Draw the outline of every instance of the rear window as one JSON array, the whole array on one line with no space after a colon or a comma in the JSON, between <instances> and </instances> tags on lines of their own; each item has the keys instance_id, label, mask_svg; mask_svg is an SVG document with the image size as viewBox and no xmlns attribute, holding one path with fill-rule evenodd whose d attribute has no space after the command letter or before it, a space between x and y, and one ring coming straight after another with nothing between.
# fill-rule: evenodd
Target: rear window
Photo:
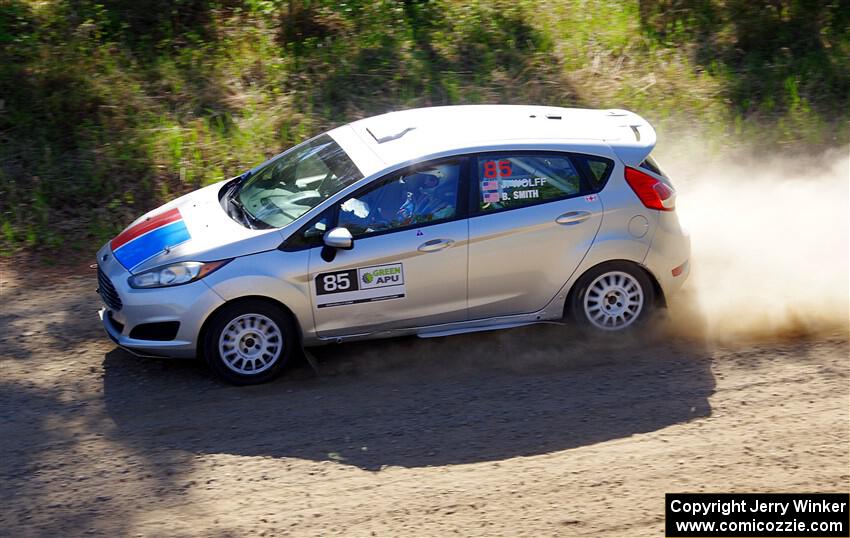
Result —
<instances>
[{"instance_id":1,"label":"rear window","mask_svg":"<svg viewBox=\"0 0 850 538\"><path fill-rule=\"evenodd\" d=\"M647 156L646 158L639 166L656 174L662 176L666 176L661 170L659 166L651 156Z\"/></svg>"},{"instance_id":2,"label":"rear window","mask_svg":"<svg viewBox=\"0 0 850 538\"><path fill-rule=\"evenodd\" d=\"M668 177L660 168L655 160L651 156L647 156L647 158L638 166L653 173L659 176L661 181L670 188L674 188L671 181Z\"/></svg>"}]
</instances>

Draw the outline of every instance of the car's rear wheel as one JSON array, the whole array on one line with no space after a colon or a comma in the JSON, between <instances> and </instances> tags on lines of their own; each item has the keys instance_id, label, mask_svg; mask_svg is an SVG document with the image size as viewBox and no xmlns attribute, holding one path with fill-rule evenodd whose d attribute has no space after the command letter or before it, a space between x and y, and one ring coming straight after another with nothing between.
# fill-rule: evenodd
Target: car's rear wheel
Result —
<instances>
[{"instance_id":1,"label":"car's rear wheel","mask_svg":"<svg viewBox=\"0 0 850 538\"><path fill-rule=\"evenodd\" d=\"M220 378L232 384L241 385L257 384L269 381L277 376L291 355L295 337L293 325L287 314L274 304L261 300L252 299L238 302L226 306L217 312L211 320L205 336L203 349L205 357L212 371Z\"/></svg>"},{"instance_id":2,"label":"car's rear wheel","mask_svg":"<svg viewBox=\"0 0 850 538\"><path fill-rule=\"evenodd\" d=\"M572 316L581 327L597 331L623 331L639 325L650 317L655 303L655 293L650 279L640 267L632 263L616 261L601 264L593 268L579 278L570 297L570 308Z\"/></svg>"}]
</instances>

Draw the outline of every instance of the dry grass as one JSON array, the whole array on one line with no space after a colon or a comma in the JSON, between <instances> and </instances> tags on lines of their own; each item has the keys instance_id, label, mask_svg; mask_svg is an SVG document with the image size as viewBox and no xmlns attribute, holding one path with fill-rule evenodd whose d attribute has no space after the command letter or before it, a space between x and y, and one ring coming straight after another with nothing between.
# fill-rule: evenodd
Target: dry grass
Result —
<instances>
[{"instance_id":1,"label":"dry grass","mask_svg":"<svg viewBox=\"0 0 850 538\"><path fill-rule=\"evenodd\" d=\"M87 253L141 212L188 190L231 176L320 131L360 117L400 108L459 103L524 103L633 109L652 120L667 139L695 129L721 149L747 140L765 152L837 146L847 142L850 100L850 12L823 1L814 13L801 13L798 1L760 2L769 7L753 12L743 0L634 2L521 0L375 2L187 0L172 2L11 0L0 7L0 249L3 255L37 250L62 260L69 252ZM742 39L754 31L762 40Z\"/></svg>"}]
</instances>

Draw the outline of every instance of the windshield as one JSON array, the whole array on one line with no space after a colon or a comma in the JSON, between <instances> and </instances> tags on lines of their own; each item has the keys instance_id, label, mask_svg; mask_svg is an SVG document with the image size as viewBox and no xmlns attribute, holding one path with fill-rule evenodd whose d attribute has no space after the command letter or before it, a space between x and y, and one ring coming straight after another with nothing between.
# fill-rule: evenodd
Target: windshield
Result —
<instances>
[{"instance_id":1,"label":"windshield","mask_svg":"<svg viewBox=\"0 0 850 538\"><path fill-rule=\"evenodd\" d=\"M361 173L341 147L329 135L321 135L290 150L266 164L247 178L241 186L230 195L248 214L250 219L266 226L278 228L287 225L329 197L363 177Z\"/></svg>"}]
</instances>

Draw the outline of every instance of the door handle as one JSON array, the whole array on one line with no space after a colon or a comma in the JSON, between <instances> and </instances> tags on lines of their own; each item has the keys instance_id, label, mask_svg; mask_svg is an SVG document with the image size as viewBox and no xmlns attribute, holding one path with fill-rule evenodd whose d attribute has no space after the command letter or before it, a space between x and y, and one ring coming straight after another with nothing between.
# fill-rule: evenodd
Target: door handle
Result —
<instances>
[{"instance_id":1,"label":"door handle","mask_svg":"<svg viewBox=\"0 0 850 538\"><path fill-rule=\"evenodd\" d=\"M456 242L450 239L433 239L428 241L427 241L419 246L418 249L421 252L434 252L442 250L451 246Z\"/></svg>"},{"instance_id":2,"label":"door handle","mask_svg":"<svg viewBox=\"0 0 850 538\"><path fill-rule=\"evenodd\" d=\"M562 225L573 225L581 223L591 217L591 213L587 211L573 211L562 214L555 219L555 222Z\"/></svg>"}]
</instances>

